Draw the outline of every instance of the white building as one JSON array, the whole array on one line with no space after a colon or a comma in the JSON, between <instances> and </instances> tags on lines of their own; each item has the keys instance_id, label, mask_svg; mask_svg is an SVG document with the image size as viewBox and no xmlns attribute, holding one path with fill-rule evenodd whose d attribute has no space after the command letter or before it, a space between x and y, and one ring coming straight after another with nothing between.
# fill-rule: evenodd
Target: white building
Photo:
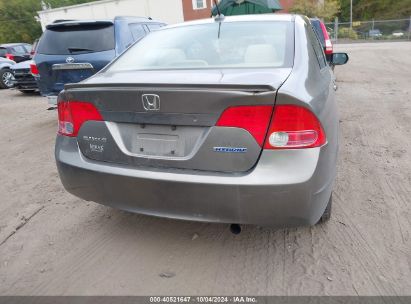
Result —
<instances>
[{"instance_id":1,"label":"white building","mask_svg":"<svg viewBox=\"0 0 411 304\"><path fill-rule=\"evenodd\" d=\"M59 8L40 11L38 13L42 28L44 31L46 25L51 23L56 20L61 19L75 19L79 20L90 19L112 19L116 16L136 16L149 17L163 21L169 24L177 23L184 21L183 5L182 0L102 0L93 2Z\"/></svg>"}]
</instances>

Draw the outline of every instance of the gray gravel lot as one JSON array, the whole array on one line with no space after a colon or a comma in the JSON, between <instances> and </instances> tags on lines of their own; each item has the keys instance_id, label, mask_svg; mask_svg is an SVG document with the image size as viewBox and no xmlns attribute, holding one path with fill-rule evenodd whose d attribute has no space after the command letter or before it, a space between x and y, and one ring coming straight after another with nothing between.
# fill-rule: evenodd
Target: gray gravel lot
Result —
<instances>
[{"instance_id":1,"label":"gray gravel lot","mask_svg":"<svg viewBox=\"0 0 411 304\"><path fill-rule=\"evenodd\" d=\"M411 42L338 45L336 49L346 51L352 56L349 65L335 68L339 89L337 94L341 117L341 137L339 166L334 198L334 213L330 222L322 226L280 230L247 226L239 236L232 235L226 225L174 221L126 213L77 199L64 191L57 175L53 153L56 128L56 111L46 111L46 100L35 95L26 96L16 91L0 90L0 295L11 295L236 295L411 295L411 84Z\"/></svg>"}]
</instances>

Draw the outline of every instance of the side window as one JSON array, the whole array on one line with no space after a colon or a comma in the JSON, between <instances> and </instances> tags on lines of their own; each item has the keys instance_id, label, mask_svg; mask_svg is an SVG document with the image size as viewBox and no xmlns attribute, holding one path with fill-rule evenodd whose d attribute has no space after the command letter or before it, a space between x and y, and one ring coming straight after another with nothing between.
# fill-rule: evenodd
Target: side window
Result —
<instances>
[{"instance_id":1,"label":"side window","mask_svg":"<svg viewBox=\"0 0 411 304\"><path fill-rule=\"evenodd\" d=\"M133 37L133 40L136 41L142 38L146 35L146 32L142 24L135 23L137 24L129 24L129 27Z\"/></svg>"},{"instance_id":2,"label":"side window","mask_svg":"<svg viewBox=\"0 0 411 304\"><path fill-rule=\"evenodd\" d=\"M146 24L147 28L148 26L149 31L152 31L162 27L164 25L158 24L152 23L154 24Z\"/></svg>"},{"instance_id":3,"label":"side window","mask_svg":"<svg viewBox=\"0 0 411 304\"><path fill-rule=\"evenodd\" d=\"M307 28L308 37L312 45L320 67L322 69L327 66L326 58L325 57L323 48L320 43L316 33L314 31L311 25L309 24L308 23Z\"/></svg>"},{"instance_id":4,"label":"side window","mask_svg":"<svg viewBox=\"0 0 411 304\"><path fill-rule=\"evenodd\" d=\"M0 48L0 57L5 57L7 53L7 50L4 48Z\"/></svg>"},{"instance_id":5,"label":"side window","mask_svg":"<svg viewBox=\"0 0 411 304\"><path fill-rule=\"evenodd\" d=\"M312 24L314 31L322 46L325 47L325 41L324 36L322 32L321 26L319 22L313 22Z\"/></svg>"}]
</instances>

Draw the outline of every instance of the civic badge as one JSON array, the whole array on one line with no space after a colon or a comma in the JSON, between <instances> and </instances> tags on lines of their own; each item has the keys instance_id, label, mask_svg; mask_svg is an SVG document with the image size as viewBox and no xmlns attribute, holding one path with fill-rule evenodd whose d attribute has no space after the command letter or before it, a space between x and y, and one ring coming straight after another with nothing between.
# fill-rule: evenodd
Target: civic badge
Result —
<instances>
[{"instance_id":1,"label":"civic badge","mask_svg":"<svg viewBox=\"0 0 411 304\"><path fill-rule=\"evenodd\" d=\"M67 57L66 59L66 63L74 63L75 59L72 57Z\"/></svg>"},{"instance_id":2,"label":"civic badge","mask_svg":"<svg viewBox=\"0 0 411 304\"><path fill-rule=\"evenodd\" d=\"M160 109L160 98L158 95L152 94L143 94L142 97L142 102L143 106L146 111L159 111Z\"/></svg>"},{"instance_id":3,"label":"civic badge","mask_svg":"<svg viewBox=\"0 0 411 304\"><path fill-rule=\"evenodd\" d=\"M215 152L226 153L245 153L247 152L247 148L243 147L213 147L213 151Z\"/></svg>"}]
</instances>

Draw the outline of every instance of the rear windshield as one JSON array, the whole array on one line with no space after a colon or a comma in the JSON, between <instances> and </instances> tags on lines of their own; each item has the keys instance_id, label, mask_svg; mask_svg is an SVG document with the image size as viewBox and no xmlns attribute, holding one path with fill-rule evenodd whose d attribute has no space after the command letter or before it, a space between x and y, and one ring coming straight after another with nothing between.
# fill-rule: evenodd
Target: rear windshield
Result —
<instances>
[{"instance_id":1,"label":"rear windshield","mask_svg":"<svg viewBox=\"0 0 411 304\"><path fill-rule=\"evenodd\" d=\"M158 30L147 36L128 50L116 61L109 67L108 71L178 69L236 68L261 67L292 67L294 53L293 40L293 27L291 22L256 22L229 22L194 25Z\"/></svg>"},{"instance_id":2,"label":"rear windshield","mask_svg":"<svg viewBox=\"0 0 411 304\"><path fill-rule=\"evenodd\" d=\"M21 45L15 45L17 46L10 47L10 49L11 53L16 54L24 54L28 53L27 48L26 50L25 46Z\"/></svg>"},{"instance_id":3,"label":"rear windshield","mask_svg":"<svg viewBox=\"0 0 411 304\"><path fill-rule=\"evenodd\" d=\"M115 45L114 32L114 25L103 25L63 26L46 30L42 36L42 38L39 43L37 52L42 54L57 55L64 55L84 53L97 52L105 51L114 49Z\"/></svg>"}]
</instances>

